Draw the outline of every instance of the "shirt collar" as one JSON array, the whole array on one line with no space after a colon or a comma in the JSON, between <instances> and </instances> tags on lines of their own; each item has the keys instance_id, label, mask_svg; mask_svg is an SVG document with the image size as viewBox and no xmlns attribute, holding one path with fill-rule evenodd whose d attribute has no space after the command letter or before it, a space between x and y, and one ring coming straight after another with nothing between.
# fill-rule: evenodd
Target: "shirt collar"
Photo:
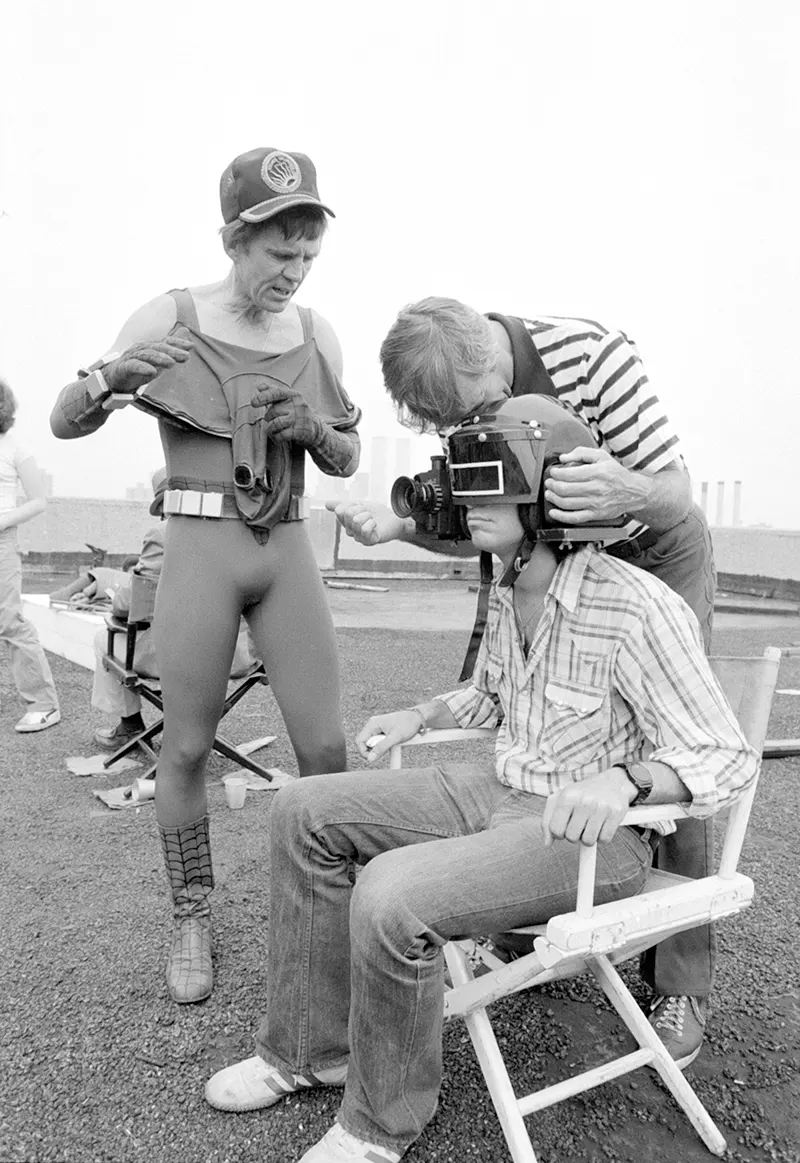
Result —
<instances>
[{"instance_id":1,"label":"shirt collar","mask_svg":"<svg viewBox=\"0 0 800 1163\"><path fill-rule=\"evenodd\" d=\"M553 597L568 613L574 613L578 606L585 574L596 551L588 544L565 557L558 566L548 589L546 597ZM495 582L495 591L501 604L513 610L513 586L501 586Z\"/></svg>"},{"instance_id":2,"label":"shirt collar","mask_svg":"<svg viewBox=\"0 0 800 1163\"><path fill-rule=\"evenodd\" d=\"M548 593L553 595L568 613L574 613L579 603L585 575L588 568L596 551L589 544L566 556L558 566Z\"/></svg>"}]
</instances>

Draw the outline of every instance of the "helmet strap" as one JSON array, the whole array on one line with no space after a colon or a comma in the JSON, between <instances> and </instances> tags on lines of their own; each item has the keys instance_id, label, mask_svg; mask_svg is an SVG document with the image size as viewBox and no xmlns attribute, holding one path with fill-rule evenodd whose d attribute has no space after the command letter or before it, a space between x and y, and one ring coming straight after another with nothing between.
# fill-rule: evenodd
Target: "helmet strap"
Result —
<instances>
[{"instance_id":1,"label":"helmet strap","mask_svg":"<svg viewBox=\"0 0 800 1163\"><path fill-rule=\"evenodd\" d=\"M513 558L501 577L498 581L498 585L506 587L513 585L526 567L532 555L537 540L527 532L522 539Z\"/></svg>"}]
</instances>

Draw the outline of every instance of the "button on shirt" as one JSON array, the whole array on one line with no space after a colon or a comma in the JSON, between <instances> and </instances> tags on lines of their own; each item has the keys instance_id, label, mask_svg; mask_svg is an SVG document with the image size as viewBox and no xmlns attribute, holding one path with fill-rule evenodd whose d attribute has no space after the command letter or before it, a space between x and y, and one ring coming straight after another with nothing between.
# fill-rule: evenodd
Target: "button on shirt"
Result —
<instances>
[{"instance_id":1,"label":"button on shirt","mask_svg":"<svg viewBox=\"0 0 800 1163\"><path fill-rule=\"evenodd\" d=\"M503 784L546 797L572 782L592 777L618 764L651 759L671 766L693 797L684 807L691 816L708 816L737 797L755 777L760 757L746 740L706 658L695 617L681 598L656 578L588 546L566 557L559 565L546 596L544 611L526 657L514 618L512 589L494 585L490 598L489 619L470 686L440 696L461 727L501 725L496 746L496 775ZM675 830L672 822L654 822L652 827L663 834Z\"/></svg>"}]
</instances>

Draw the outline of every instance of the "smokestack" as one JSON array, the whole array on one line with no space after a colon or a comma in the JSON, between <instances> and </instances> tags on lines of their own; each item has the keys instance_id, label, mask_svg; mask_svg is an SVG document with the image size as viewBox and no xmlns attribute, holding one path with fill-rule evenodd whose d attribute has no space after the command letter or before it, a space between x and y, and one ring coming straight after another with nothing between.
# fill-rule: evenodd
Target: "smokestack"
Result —
<instances>
[{"instance_id":1,"label":"smokestack","mask_svg":"<svg viewBox=\"0 0 800 1163\"><path fill-rule=\"evenodd\" d=\"M700 501L700 506L704 516L708 517L708 493L709 485L707 481L701 482Z\"/></svg>"},{"instance_id":2,"label":"smokestack","mask_svg":"<svg viewBox=\"0 0 800 1163\"><path fill-rule=\"evenodd\" d=\"M742 481L734 481L733 508L733 512L732 523L735 528L741 526L741 495Z\"/></svg>"},{"instance_id":3,"label":"smokestack","mask_svg":"<svg viewBox=\"0 0 800 1163\"><path fill-rule=\"evenodd\" d=\"M718 528L724 524L724 501L725 481L717 481L717 488L716 520L715 523Z\"/></svg>"}]
</instances>

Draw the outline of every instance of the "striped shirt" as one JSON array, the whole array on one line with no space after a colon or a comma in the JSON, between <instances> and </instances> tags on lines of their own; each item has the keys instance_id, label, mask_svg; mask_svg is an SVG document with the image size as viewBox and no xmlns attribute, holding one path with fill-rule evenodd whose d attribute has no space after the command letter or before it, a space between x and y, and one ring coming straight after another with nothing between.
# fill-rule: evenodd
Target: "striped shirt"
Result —
<instances>
[{"instance_id":1,"label":"striped shirt","mask_svg":"<svg viewBox=\"0 0 800 1163\"><path fill-rule=\"evenodd\" d=\"M542 316L522 321L531 336L560 398L572 405L592 430L600 446L627 468L652 474L681 459L680 444L659 400L652 390L635 344L620 331L610 331L590 320ZM647 526L633 519L623 530L622 541L635 536Z\"/></svg>"},{"instance_id":2,"label":"striped shirt","mask_svg":"<svg viewBox=\"0 0 800 1163\"><path fill-rule=\"evenodd\" d=\"M705 656L696 620L682 599L657 578L586 545L560 562L547 594L543 613L526 658L515 623L512 588L492 587L489 618L470 686L440 696L461 727L501 725L496 747L496 774L501 783L545 797L571 783L599 774L618 764L650 759L669 765L690 791L691 802L684 805L691 816L706 817L733 800L755 777L760 758L745 738ZM651 826L663 834L674 829L673 823L655 823Z\"/></svg>"}]
</instances>

